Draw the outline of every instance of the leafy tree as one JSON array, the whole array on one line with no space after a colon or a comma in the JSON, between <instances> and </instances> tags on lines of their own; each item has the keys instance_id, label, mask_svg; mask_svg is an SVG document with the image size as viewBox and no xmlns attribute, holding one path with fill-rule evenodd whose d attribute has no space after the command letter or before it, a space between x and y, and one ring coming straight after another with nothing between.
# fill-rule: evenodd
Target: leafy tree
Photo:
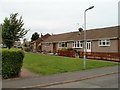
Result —
<instances>
[{"instance_id":1,"label":"leafy tree","mask_svg":"<svg viewBox=\"0 0 120 90\"><path fill-rule=\"evenodd\" d=\"M39 37L39 35L36 31L33 35L32 33L31 41L37 40Z\"/></svg>"},{"instance_id":2,"label":"leafy tree","mask_svg":"<svg viewBox=\"0 0 120 90\"><path fill-rule=\"evenodd\" d=\"M19 39L24 37L27 33L29 30L25 30L25 28L23 28L24 22L23 24L22 16L19 17L21 18L17 18L18 14L19 13L14 13L16 14L10 14L10 15L9 19L7 16L4 20L4 23L2 25L2 39L4 43L9 49L13 46L15 41L19 40Z\"/></svg>"}]
</instances>

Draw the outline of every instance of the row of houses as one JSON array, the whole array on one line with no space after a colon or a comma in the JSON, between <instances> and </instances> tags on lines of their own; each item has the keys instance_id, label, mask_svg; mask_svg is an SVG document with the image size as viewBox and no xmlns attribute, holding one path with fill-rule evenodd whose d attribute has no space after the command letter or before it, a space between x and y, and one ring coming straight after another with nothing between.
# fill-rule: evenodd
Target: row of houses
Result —
<instances>
[{"instance_id":1,"label":"row of houses","mask_svg":"<svg viewBox=\"0 0 120 90\"><path fill-rule=\"evenodd\" d=\"M120 53L120 35L119 26L116 26L112 27L100 28L96 29L86 30L86 40L87 38L86 45L86 51L89 52L103 52L116 53ZM47 34L38 39L34 42L34 49L38 49L38 48L42 50L42 51L46 51L50 52L49 51L53 52L62 48L71 48L75 49L79 51L83 51L84 49L84 31L83 31L80 33L79 31L75 31L75 32L64 33L60 34L55 34L53 35ZM40 47L40 48L38 47L39 45Z\"/></svg>"}]
</instances>

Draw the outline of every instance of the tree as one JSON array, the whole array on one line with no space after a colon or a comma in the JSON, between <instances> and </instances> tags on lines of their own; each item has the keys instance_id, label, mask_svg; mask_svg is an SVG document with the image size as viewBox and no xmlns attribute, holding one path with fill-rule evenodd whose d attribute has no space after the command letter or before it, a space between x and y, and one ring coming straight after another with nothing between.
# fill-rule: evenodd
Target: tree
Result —
<instances>
[{"instance_id":1,"label":"tree","mask_svg":"<svg viewBox=\"0 0 120 90\"><path fill-rule=\"evenodd\" d=\"M36 31L33 35L32 33L31 41L37 40L39 37L39 35Z\"/></svg>"},{"instance_id":2,"label":"tree","mask_svg":"<svg viewBox=\"0 0 120 90\"><path fill-rule=\"evenodd\" d=\"M23 42L24 44L27 40L25 37L23 40Z\"/></svg>"},{"instance_id":3,"label":"tree","mask_svg":"<svg viewBox=\"0 0 120 90\"><path fill-rule=\"evenodd\" d=\"M21 18L17 18L18 14L19 13L14 13L16 14L10 14L10 15L9 19L7 16L4 20L4 23L2 25L2 39L4 43L7 47L8 48L10 49L14 44L15 41L19 40L19 39L24 37L27 33L29 30L25 30L25 28L23 28L24 22L23 24L22 16L19 17Z\"/></svg>"}]
</instances>

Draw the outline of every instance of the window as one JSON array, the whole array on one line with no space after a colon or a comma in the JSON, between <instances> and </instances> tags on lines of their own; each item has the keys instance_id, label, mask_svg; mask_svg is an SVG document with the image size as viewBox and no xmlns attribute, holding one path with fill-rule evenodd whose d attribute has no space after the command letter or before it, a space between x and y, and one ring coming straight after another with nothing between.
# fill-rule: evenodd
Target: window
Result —
<instances>
[{"instance_id":1,"label":"window","mask_svg":"<svg viewBox=\"0 0 120 90\"><path fill-rule=\"evenodd\" d=\"M59 45L59 47L67 47L67 42L60 42Z\"/></svg>"},{"instance_id":2,"label":"window","mask_svg":"<svg viewBox=\"0 0 120 90\"><path fill-rule=\"evenodd\" d=\"M82 48L83 46L81 41L74 41L73 44L73 48Z\"/></svg>"},{"instance_id":3,"label":"window","mask_svg":"<svg viewBox=\"0 0 120 90\"><path fill-rule=\"evenodd\" d=\"M50 43L45 43L45 47L49 47L50 45Z\"/></svg>"},{"instance_id":4,"label":"window","mask_svg":"<svg viewBox=\"0 0 120 90\"><path fill-rule=\"evenodd\" d=\"M99 46L110 46L110 40L99 40Z\"/></svg>"}]
</instances>

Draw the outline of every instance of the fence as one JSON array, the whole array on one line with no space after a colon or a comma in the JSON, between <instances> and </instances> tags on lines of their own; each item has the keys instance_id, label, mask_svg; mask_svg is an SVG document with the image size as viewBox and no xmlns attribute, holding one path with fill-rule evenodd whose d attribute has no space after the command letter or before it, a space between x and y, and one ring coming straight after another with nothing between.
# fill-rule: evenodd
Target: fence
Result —
<instances>
[{"instance_id":1,"label":"fence","mask_svg":"<svg viewBox=\"0 0 120 90\"><path fill-rule=\"evenodd\" d=\"M114 53L100 52L86 52L86 58L89 59L93 59L102 60L106 60L113 61L120 62L120 55L118 53ZM58 56L62 56L71 57L76 57L75 53L76 52L72 51L58 50ZM84 56L84 52L80 52L79 54L79 58L83 58Z\"/></svg>"},{"instance_id":2,"label":"fence","mask_svg":"<svg viewBox=\"0 0 120 90\"><path fill-rule=\"evenodd\" d=\"M58 50L58 56L62 56L71 57L75 57L75 52L73 51L68 51L62 50Z\"/></svg>"},{"instance_id":3,"label":"fence","mask_svg":"<svg viewBox=\"0 0 120 90\"><path fill-rule=\"evenodd\" d=\"M112 53L98 52L86 52L86 58L90 59L94 59L105 60L117 61L118 63L120 60L120 55L117 53ZM82 58L83 58L84 54L84 52L80 52L80 53L79 57Z\"/></svg>"}]
</instances>

